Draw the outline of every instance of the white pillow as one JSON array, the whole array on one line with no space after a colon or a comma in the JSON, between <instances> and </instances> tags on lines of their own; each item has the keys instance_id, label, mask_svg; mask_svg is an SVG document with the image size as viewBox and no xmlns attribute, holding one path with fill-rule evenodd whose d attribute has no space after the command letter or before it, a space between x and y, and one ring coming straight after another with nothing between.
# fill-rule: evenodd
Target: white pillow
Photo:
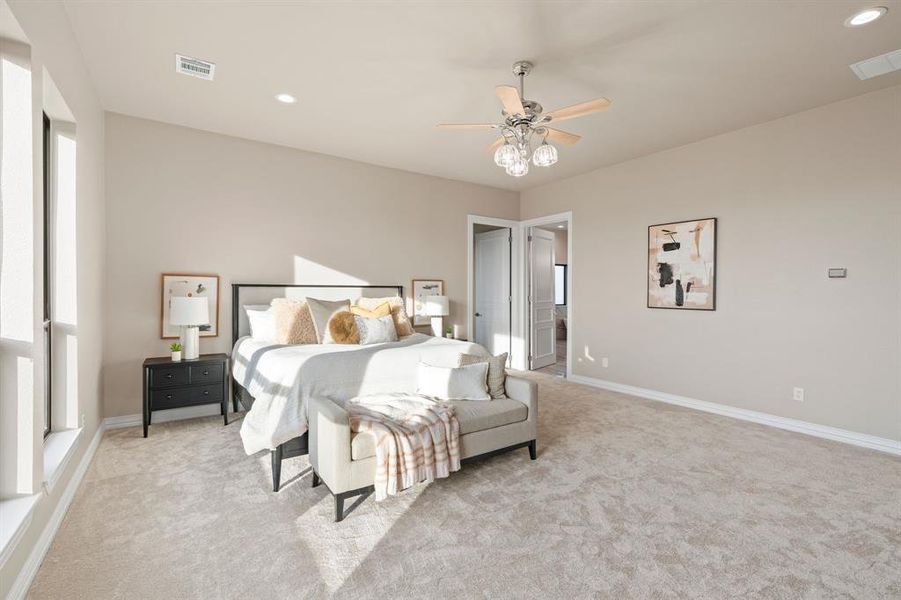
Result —
<instances>
[{"instance_id":1,"label":"white pillow","mask_svg":"<svg viewBox=\"0 0 901 600\"><path fill-rule=\"evenodd\" d=\"M275 318L270 306L262 305L245 305L244 308L248 318L250 329L250 336L255 339L273 342L276 338Z\"/></svg>"},{"instance_id":2,"label":"white pillow","mask_svg":"<svg viewBox=\"0 0 901 600\"><path fill-rule=\"evenodd\" d=\"M398 337L393 318L390 314L386 316L375 318L367 318L355 315L355 324L359 334L359 345L365 345L397 341Z\"/></svg>"},{"instance_id":3,"label":"white pillow","mask_svg":"<svg viewBox=\"0 0 901 600\"><path fill-rule=\"evenodd\" d=\"M488 362L484 362L455 368L439 367L420 362L418 368L418 394L444 400L473 400L484 401L491 400L487 387Z\"/></svg>"}]
</instances>

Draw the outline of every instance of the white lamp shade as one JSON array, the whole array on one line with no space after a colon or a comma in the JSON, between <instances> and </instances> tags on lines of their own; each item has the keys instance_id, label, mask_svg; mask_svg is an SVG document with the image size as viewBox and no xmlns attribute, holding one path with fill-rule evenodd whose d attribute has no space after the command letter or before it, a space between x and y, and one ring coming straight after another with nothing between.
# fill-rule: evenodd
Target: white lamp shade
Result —
<instances>
[{"instance_id":1,"label":"white lamp shade","mask_svg":"<svg viewBox=\"0 0 901 600\"><path fill-rule=\"evenodd\" d=\"M204 297L172 297L170 300L170 313L169 320L171 325L184 326L196 326L209 324L209 308L208 299Z\"/></svg>"},{"instance_id":2,"label":"white lamp shade","mask_svg":"<svg viewBox=\"0 0 901 600\"><path fill-rule=\"evenodd\" d=\"M424 307L426 316L449 316L449 302L447 296L425 296Z\"/></svg>"}]
</instances>

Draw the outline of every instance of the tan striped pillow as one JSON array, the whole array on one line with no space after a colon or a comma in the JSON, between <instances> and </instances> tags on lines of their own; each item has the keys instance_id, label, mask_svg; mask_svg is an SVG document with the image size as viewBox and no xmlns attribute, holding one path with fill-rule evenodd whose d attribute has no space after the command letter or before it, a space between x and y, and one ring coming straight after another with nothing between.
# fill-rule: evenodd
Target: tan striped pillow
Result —
<instances>
[{"instance_id":1,"label":"tan striped pillow","mask_svg":"<svg viewBox=\"0 0 901 600\"><path fill-rule=\"evenodd\" d=\"M487 378L488 391L492 399L502 399L506 398L505 390L506 366L508 353L504 353L497 356L482 356L466 354L461 353L458 358L458 366L463 366L481 363L489 363Z\"/></svg>"}]
</instances>

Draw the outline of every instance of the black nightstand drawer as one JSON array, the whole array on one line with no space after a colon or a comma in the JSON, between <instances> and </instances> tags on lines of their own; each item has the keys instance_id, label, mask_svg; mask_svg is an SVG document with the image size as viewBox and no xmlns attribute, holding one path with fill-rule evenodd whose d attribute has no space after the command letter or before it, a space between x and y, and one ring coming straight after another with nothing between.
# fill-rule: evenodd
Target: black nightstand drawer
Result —
<instances>
[{"instance_id":1,"label":"black nightstand drawer","mask_svg":"<svg viewBox=\"0 0 901 600\"><path fill-rule=\"evenodd\" d=\"M188 367L190 374L190 380L191 384L210 383L217 383L222 381L224 368L223 364L208 364L206 365L192 365Z\"/></svg>"},{"instance_id":2,"label":"black nightstand drawer","mask_svg":"<svg viewBox=\"0 0 901 600\"><path fill-rule=\"evenodd\" d=\"M151 409L156 410L174 408L192 403L193 388L180 388L169 390L155 390L151 392Z\"/></svg>"},{"instance_id":3,"label":"black nightstand drawer","mask_svg":"<svg viewBox=\"0 0 901 600\"><path fill-rule=\"evenodd\" d=\"M188 374L188 369L182 366L175 367L157 367L150 370L151 376L150 386L153 388L159 388L185 385L189 383Z\"/></svg>"},{"instance_id":4,"label":"black nightstand drawer","mask_svg":"<svg viewBox=\"0 0 901 600\"><path fill-rule=\"evenodd\" d=\"M228 401L230 385L229 355L221 354L204 354L197 358L183 362L172 362L169 357L146 358L143 364L143 433L146 438L154 411L213 404L220 404L220 411L224 424L228 425ZM235 409L237 412L237 399L235 399Z\"/></svg>"},{"instance_id":5,"label":"black nightstand drawer","mask_svg":"<svg viewBox=\"0 0 901 600\"><path fill-rule=\"evenodd\" d=\"M191 403L201 404L217 402L221 402L223 399L223 386L220 384L194 387L190 388L191 394Z\"/></svg>"}]
</instances>

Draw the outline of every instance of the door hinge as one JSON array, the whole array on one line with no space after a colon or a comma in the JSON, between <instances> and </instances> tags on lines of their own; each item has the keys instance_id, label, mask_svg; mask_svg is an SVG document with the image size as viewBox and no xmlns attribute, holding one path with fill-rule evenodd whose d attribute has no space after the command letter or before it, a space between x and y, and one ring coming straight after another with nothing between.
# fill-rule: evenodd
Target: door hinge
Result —
<instances>
[{"instance_id":1,"label":"door hinge","mask_svg":"<svg viewBox=\"0 0 901 600\"><path fill-rule=\"evenodd\" d=\"M532 235L529 235L528 237L528 241L531 242L533 238Z\"/></svg>"}]
</instances>

